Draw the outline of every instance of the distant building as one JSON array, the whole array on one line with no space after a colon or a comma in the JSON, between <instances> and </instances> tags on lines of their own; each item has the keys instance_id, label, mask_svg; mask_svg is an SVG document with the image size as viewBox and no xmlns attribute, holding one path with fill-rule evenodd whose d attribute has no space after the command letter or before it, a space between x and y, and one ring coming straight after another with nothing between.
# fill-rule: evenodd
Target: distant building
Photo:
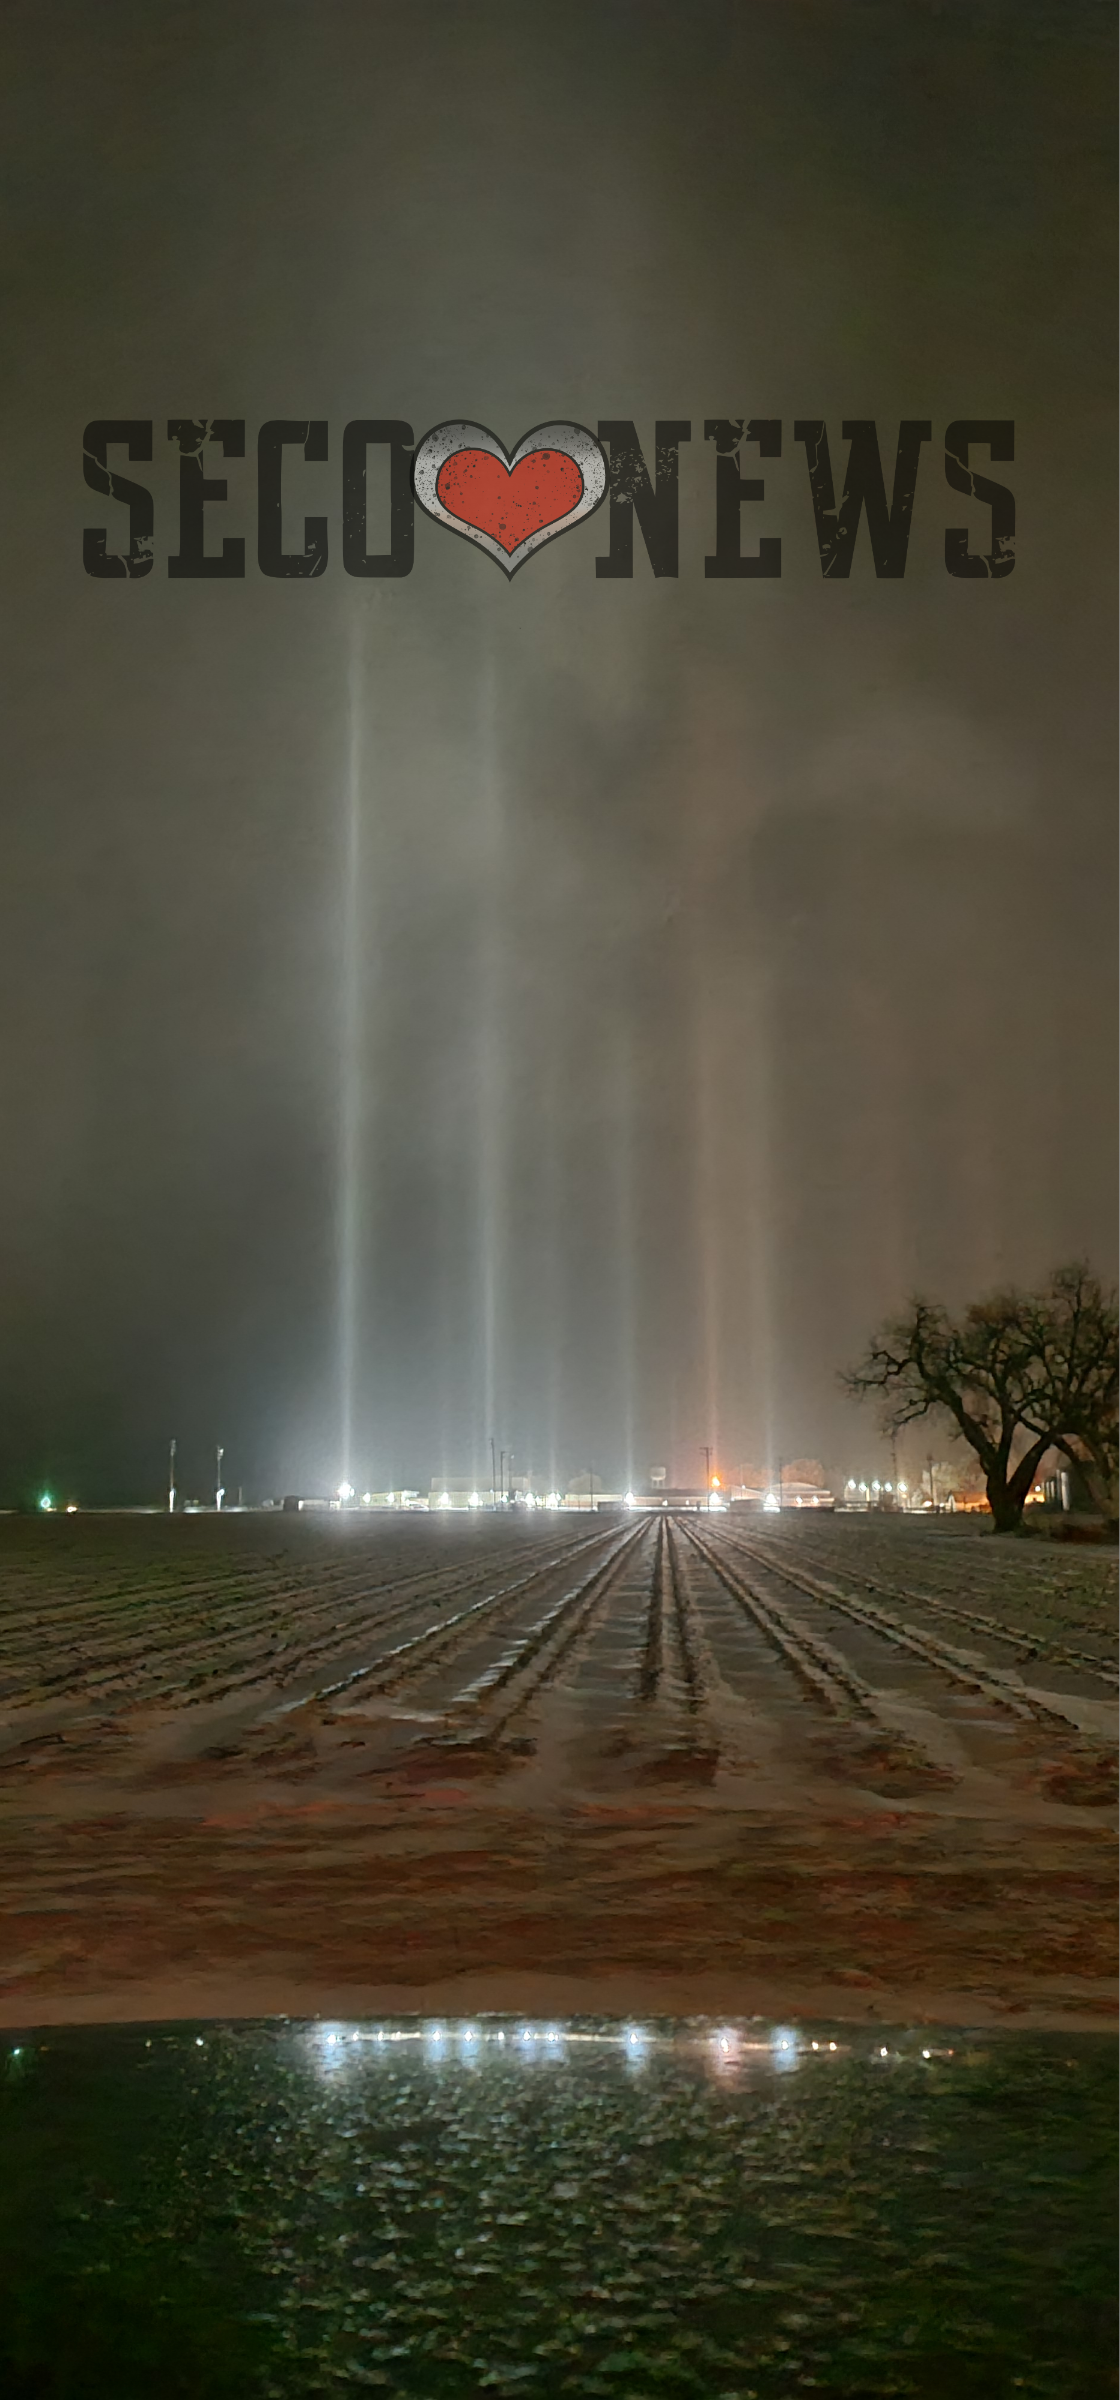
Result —
<instances>
[{"instance_id":1,"label":"distant building","mask_svg":"<svg viewBox=\"0 0 1120 2400\"><path fill-rule=\"evenodd\" d=\"M772 1472L753 1465L741 1466L739 1483L731 1488L730 1501L733 1508L774 1513L789 1509L832 1509L836 1503L820 1461L801 1458L777 1463Z\"/></svg>"}]
</instances>

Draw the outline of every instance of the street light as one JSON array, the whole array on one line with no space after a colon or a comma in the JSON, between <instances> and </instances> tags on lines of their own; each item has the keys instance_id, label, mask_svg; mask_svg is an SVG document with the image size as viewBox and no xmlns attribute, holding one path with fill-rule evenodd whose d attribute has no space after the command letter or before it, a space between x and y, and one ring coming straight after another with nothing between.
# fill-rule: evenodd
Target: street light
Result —
<instances>
[{"instance_id":1,"label":"street light","mask_svg":"<svg viewBox=\"0 0 1120 2400\"><path fill-rule=\"evenodd\" d=\"M224 1445L217 1445L215 1454L216 1462L215 1505L217 1512L221 1511L224 1495L224 1488L222 1482L222 1463L224 1456Z\"/></svg>"}]
</instances>

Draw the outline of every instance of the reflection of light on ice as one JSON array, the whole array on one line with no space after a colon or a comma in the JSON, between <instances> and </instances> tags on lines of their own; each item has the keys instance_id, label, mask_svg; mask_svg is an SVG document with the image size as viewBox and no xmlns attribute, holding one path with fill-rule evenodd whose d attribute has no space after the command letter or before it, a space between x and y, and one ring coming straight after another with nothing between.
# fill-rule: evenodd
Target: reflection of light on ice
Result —
<instances>
[{"instance_id":1,"label":"reflection of light on ice","mask_svg":"<svg viewBox=\"0 0 1120 2400\"><path fill-rule=\"evenodd\" d=\"M317 2061L322 2069L334 2071L344 2062L346 2055L346 2033L354 2030L336 2023L326 2023L315 2028Z\"/></svg>"},{"instance_id":2,"label":"reflection of light on ice","mask_svg":"<svg viewBox=\"0 0 1120 2400\"><path fill-rule=\"evenodd\" d=\"M766 2026L759 2021L710 2027L698 2025L660 2032L626 2021L591 2029L560 2021L523 2020L509 2028L473 2021L449 2026L442 2020L417 2019L404 2026L322 2022L305 2028L316 2065L336 2077L347 2063L356 2070L364 2049L384 2054L386 2044L414 2045L424 2060L478 2067L487 2054L512 2044L514 2056L523 2062L569 2060L578 2046L614 2049L632 2066L645 2065L655 2052L679 2053L687 2047L699 2053L716 2073L734 2074L752 2067L781 2072L796 2068L805 2054L836 2054L840 2046L835 2040L811 2039L792 2026ZM877 2043L870 2056L877 2060L896 2055Z\"/></svg>"}]
</instances>

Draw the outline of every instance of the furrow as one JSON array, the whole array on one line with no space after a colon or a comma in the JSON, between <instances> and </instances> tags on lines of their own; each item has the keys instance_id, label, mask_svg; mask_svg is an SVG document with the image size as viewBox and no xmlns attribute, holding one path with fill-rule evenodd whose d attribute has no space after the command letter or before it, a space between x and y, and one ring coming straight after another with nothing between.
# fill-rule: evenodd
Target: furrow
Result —
<instances>
[{"instance_id":1,"label":"furrow","mask_svg":"<svg viewBox=\"0 0 1120 2400\"><path fill-rule=\"evenodd\" d=\"M980 1664L965 1653L895 1619L871 1603L860 1604L839 1593L835 1587L779 1561L751 1544L737 1543L741 1553L804 1592L808 1597L831 1607L899 1649L913 1654L960 1686L973 1691L1020 1718L1064 1724L1066 1718L1021 1694L1014 1680L999 1669Z\"/></svg>"},{"instance_id":2,"label":"furrow","mask_svg":"<svg viewBox=\"0 0 1120 2400\"><path fill-rule=\"evenodd\" d=\"M816 1698L835 1714L845 1714L849 1703L862 1713L876 1716L871 1689L830 1646L791 1622L780 1605L756 1590L689 1526L681 1528L731 1596L762 1631L786 1663Z\"/></svg>"}]
</instances>

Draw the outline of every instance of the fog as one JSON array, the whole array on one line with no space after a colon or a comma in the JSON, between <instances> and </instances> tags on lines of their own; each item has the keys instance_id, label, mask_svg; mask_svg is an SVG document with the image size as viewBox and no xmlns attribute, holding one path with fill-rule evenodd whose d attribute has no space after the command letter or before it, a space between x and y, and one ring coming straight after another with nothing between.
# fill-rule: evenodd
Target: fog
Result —
<instances>
[{"instance_id":1,"label":"fog","mask_svg":"<svg viewBox=\"0 0 1120 2400\"><path fill-rule=\"evenodd\" d=\"M491 1435L545 1489L589 1468L616 1488L662 1464L673 1481L799 1454L842 1474L888 1454L835 1381L880 1316L918 1286L953 1303L1078 1256L1113 1262L1113 607L1112 230L1111 19L1094 6L569 5L56 7L8 11L3 140L8 165L3 864L0 880L0 1499L49 1483L86 1500L158 1498L173 1434L184 1488L205 1490L220 1439L228 1488L260 1493L488 1477ZM633 580L599 580L606 510L532 557L514 579L419 514L410 576L358 581L341 557L341 433L354 417L478 420L509 445L548 419L633 419L652 467L655 421L682 417L679 577L654 578L637 532ZM825 417L839 483L843 418L874 417L889 474L901 417L929 418L904 580L877 580L865 529L847 582L822 579L798 418ZM943 430L958 417L1014 419L1018 562L1007 580L954 581L944 570L944 528L989 517L946 488ZM82 483L82 430L98 416L153 419L155 519L155 571L133 582L85 575L81 529L124 517ZM247 445L206 537L245 536L245 580L174 582L178 466L167 417L243 416ZM328 420L329 463L287 467L292 517L328 516L330 565L312 582L275 582L256 568L255 435L274 416ZM742 536L781 535L781 580L705 580L714 534L713 415L779 417L784 440Z\"/></svg>"}]
</instances>

